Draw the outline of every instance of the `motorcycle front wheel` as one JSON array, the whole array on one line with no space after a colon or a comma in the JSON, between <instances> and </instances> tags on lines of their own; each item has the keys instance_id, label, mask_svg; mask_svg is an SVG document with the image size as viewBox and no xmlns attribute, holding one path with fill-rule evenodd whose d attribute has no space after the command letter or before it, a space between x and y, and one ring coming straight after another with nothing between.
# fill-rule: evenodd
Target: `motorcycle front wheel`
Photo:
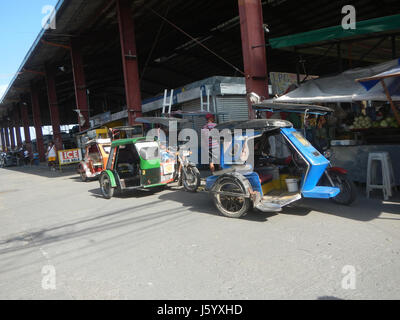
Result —
<instances>
[{"instance_id":1,"label":"motorcycle front wheel","mask_svg":"<svg viewBox=\"0 0 400 320\"><path fill-rule=\"evenodd\" d=\"M345 174L341 174L336 172L329 172L329 176L330 176L333 182L334 186L340 189L340 193L335 197L331 200L338 204L345 205L350 205L354 203L357 197L357 193L356 188L354 184Z\"/></svg>"},{"instance_id":2,"label":"motorcycle front wheel","mask_svg":"<svg viewBox=\"0 0 400 320\"><path fill-rule=\"evenodd\" d=\"M194 166L188 166L186 169L186 174L182 169L182 177L184 189L189 192L196 192L200 185L201 181L200 173L198 169Z\"/></svg>"}]
</instances>

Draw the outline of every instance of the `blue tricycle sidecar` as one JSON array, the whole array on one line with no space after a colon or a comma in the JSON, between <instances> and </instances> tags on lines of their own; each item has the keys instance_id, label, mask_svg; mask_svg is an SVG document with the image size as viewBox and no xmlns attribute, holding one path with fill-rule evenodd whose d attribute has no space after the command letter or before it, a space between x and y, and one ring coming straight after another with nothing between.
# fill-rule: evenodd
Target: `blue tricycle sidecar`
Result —
<instances>
[{"instance_id":1,"label":"blue tricycle sidecar","mask_svg":"<svg viewBox=\"0 0 400 320\"><path fill-rule=\"evenodd\" d=\"M282 120L262 119L258 120L236 121L217 126L218 130L253 129L254 134L250 136L245 134L238 139L237 137L232 140L232 145L240 143L243 150L248 149L249 141L254 147L254 163L252 164L247 161L225 161L223 149L220 156L221 169L206 179L206 189L213 197L216 207L222 215L234 218L242 217L253 207L265 212L279 212L284 207L303 198L319 198L328 199L336 197L340 193L340 188L318 185L330 162L305 139L301 133L295 130L290 122ZM284 178L296 178L300 183L300 187L296 190L288 191Z\"/></svg>"}]
</instances>

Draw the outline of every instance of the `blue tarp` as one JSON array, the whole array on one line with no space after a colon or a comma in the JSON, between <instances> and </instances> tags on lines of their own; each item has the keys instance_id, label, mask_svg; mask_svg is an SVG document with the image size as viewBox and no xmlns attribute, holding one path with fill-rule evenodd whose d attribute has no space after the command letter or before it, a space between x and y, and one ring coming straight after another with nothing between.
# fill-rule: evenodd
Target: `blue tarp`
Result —
<instances>
[{"instance_id":1,"label":"blue tarp","mask_svg":"<svg viewBox=\"0 0 400 320\"><path fill-rule=\"evenodd\" d=\"M384 78L389 76L389 77L400 73L400 58L398 61L399 66L392 67L391 69L373 76L374 77ZM374 86L380 82L380 79L376 79L378 80L359 81L359 83L363 85L366 89L368 91L370 91Z\"/></svg>"}]
</instances>

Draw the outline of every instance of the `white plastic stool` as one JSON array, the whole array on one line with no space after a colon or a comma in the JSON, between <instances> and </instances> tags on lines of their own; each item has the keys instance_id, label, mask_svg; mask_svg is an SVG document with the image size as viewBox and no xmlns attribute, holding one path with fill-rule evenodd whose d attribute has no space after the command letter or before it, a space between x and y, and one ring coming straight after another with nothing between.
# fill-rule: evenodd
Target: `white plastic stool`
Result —
<instances>
[{"instance_id":1,"label":"white plastic stool","mask_svg":"<svg viewBox=\"0 0 400 320\"><path fill-rule=\"evenodd\" d=\"M367 181L367 185L366 189L367 193L367 198L369 198L370 193L372 189L381 189L383 192L384 200L388 200L392 195L392 188L395 187L395 180L394 173L389 153L387 152L380 152L378 153L370 153L369 156L368 162ZM377 162L381 162L382 172L382 185L377 185Z\"/></svg>"}]
</instances>

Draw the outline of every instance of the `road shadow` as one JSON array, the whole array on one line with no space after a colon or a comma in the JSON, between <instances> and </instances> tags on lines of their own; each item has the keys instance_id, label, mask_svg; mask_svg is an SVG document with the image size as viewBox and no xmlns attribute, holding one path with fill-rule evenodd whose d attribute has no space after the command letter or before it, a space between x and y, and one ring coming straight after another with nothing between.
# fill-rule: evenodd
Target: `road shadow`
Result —
<instances>
[{"instance_id":1,"label":"road shadow","mask_svg":"<svg viewBox=\"0 0 400 320\"><path fill-rule=\"evenodd\" d=\"M2 168L2 170L7 170L9 171L22 173L39 176L47 178L53 178L66 177L74 175L76 175L76 168L74 167L69 167L63 168L61 172L58 168L54 171L53 171L48 167L44 165L39 165L41 166L30 166L10 167Z\"/></svg>"},{"instance_id":2,"label":"road shadow","mask_svg":"<svg viewBox=\"0 0 400 320\"><path fill-rule=\"evenodd\" d=\"M396 193L390 200L384 202L382 195L377 192L371 193L370 199L367 199L363 190L359 187L357 199L352 205L348 206L338 204L331 200L319 199L303 199L294 206L290 208L285 208L281 214L292 215L306 215L313 211L317 211L323 213L336 216L347 219L367 222L376 219L400 220L400 194ZM382 213L397 215L393 217L381 217Z\"/></svg>"},{"instance_id":3,"label":"road shadow","mask_svg":"<svg viewBox=\"0 0 400 320\"><path fill-rule=\"evenodd\" d=\"M116 230L121 229L121 232L117 232L112 237L108 237L103 240L96 240L97 244L109 241L113 239L122 238L128 234L134 233L137 237L156 232L157 228L165 224L172 223L175 225L179 225L178 221L183 219L188 216L183 209L164 210L166 208L159 208L162 204L161 200L157 200L155 204L159 203L159 206L150 212L143 214L138 213L143 209L147 209L150 204L147 203L88 217L81 219L54 225L39 229L31 229L21 234L10 235L5 239L0 239L0 256L9 253L15 253L26 250L30 248L35 248L67 240L78 238L87 237L112 230Z\"/></svg>"},{"instance_id":4,"label":"road shadow","mask_svg":"<svg viewBox=\"0 0 400 320\"><path fill-rule=\"evenodd\" d=\"M134 198L142 198L159 193L163 191L155 188L149 188L151 189L141 190L142 189L134 190L130 190L121 192L116 190L114 193L113 198L125 199ZM106 200L102 194L101 190L99 185L97 188L89 190L88 191L92 196L96 198L100 198Z\"/></svg>"},{"instance_id":5,"label":"road shadow","mask_svg":"<svg viewBox=\"0 0 400 320\"><path fill-rule=\"evenodd\" d=\"M371 193L371 198L367 199L364 192L360 189L358 191L358 197L355 203L350 206L341 205L336 203L331 200L319 199L303 199L291 205L284 207L280 213L264 213L254 209L241 219L257 222L266 222L270 218L279 214L288 215L305 216L314 211L336 216L347 219L362 221L370 221L376 219L381 219L400 220L400 194L396 193L389 201L383 201L379 194ZM176 192L163 193L159 198L163 200L172 201L179 203L184 206L187 210L198 213L202 213L219 216L218 211L213 202L211 195L206 192L193 193L189 193L182 190L176 190ZM398 215L398 217L380 217L383 213Z\"/></svg>"},{"instance_id":6,"label":"road shadow","mask_svg":"<svg viewBox=\"0 0 400 320\"><path fill-rule=\"evenodd\" d=\"M227 219L229 218L220 215L217 209L214 204L212 197L206 192L202 192L192 193L184 191L183 188L171 188L170 192L165 192L160 195L158 199L165 201L172 201L180 204L187 210L195 213L199 213L211 215L223 219ZM276 215L276 213L263 213L255 210L251 210L247 215L240 219L249 221L258 222L266 222L270 218Z\"/></svg>"}]
</instances>

